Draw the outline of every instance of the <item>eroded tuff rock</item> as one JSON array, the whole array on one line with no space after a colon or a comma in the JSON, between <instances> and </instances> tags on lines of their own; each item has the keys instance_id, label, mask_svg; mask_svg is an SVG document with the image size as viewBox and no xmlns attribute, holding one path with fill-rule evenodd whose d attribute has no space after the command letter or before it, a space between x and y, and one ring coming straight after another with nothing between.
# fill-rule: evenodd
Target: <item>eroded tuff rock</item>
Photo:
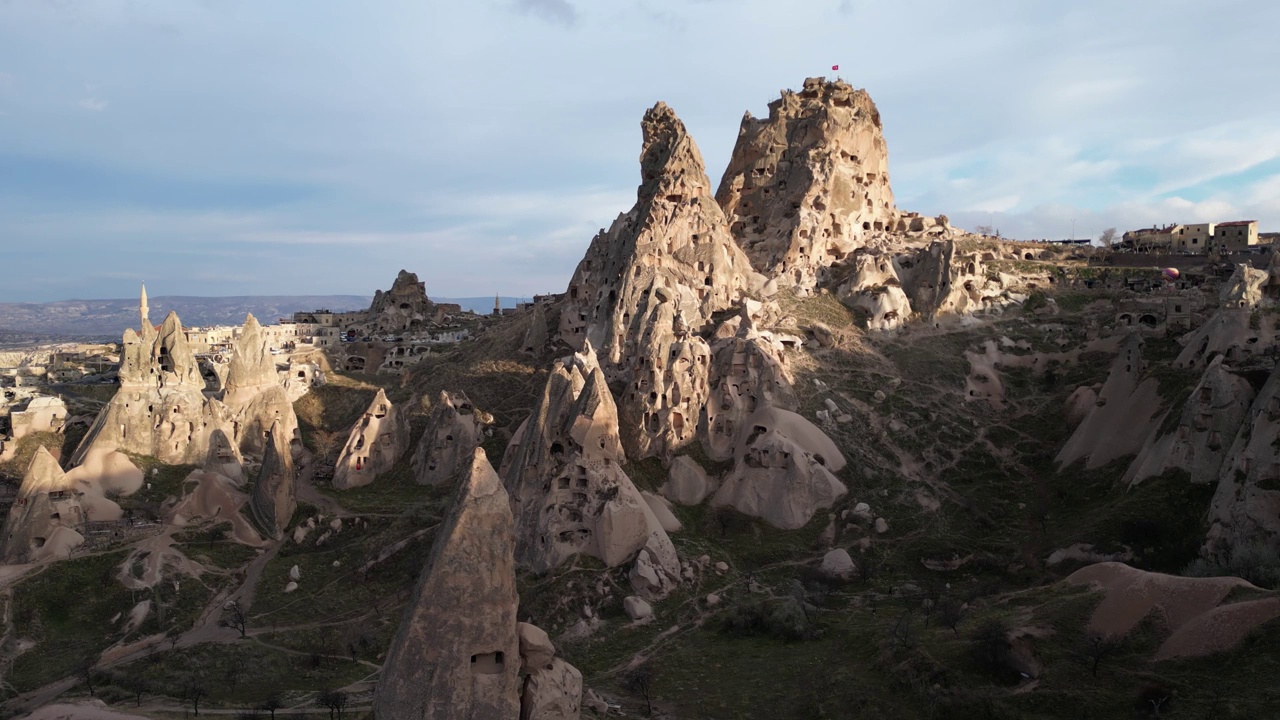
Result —
<instances>
[{"instance_id":1,"label":"eroded tuff rock","mask_svg":"<svg viewBox=\"0 0 1280 720\"><path fill-rule=\"evenodd\" d=\"M1221 291L1222 307L1256 307L1264 301L1263 288L1270 282L1270 275L1267 271L1253 269L1248 263L1240 263L1235 265L1234 272Z\"/></svg>"},{"instance_id":2,"label":"eroded tuff rock","mask_svg":"<svg viewBox=\"0 0 1280 720\"><path fill-rule=\"evenodd\" d=\"M888 154L878 110L867 93L839 80L830 83L823 78L808 78L799 92L786 91L770 105L767 119L755 119L748 111L742 121L737 142L716 196L731 225L731 231L757 270L776 280L779 287L792 287L802 294L812 291L830 266L864 243L871 234L902 229L947 231L945 220L915 217L901 224L888 177Z\"/></svg>"},{"instance_id":3,"label":"eroded tuff rock","mask_svg":"<svg viewBox=\"0 0 1280 720\"><path fill-rule=\"evenodd\" d=\"M278 421L269 431L267 448L264 454L261 467L249 501L250 516L255 526L266 537L280 539L296 508L296 477L289 444Z\"/></svg>"},{"instance_id":4,"label":"eroded tuff rock","mask_svg":"<svg viewBox=\"0 0 1280 720\"><path fill-rule=\"evenodd\" d=\"M40 445L31 461L5 523L3 541L0 545L0 560L5 564L21 564L68 557L72 549L83 543L84 538L75 528L83 523L86 518L73 480L68 479L56 460L44 447Z\"/></svg>"},{"instance_id":5,"label":"eroded tuff rock","mask_svg":"<svg viewBox=\"0 0 1280 720\"><path fill-rule=\"evenodd\" d=\"M431 411L425 431L420 439L412 459L413 474L417 484L434 485L450 481L468 467L475 449L481 444L488 417L478 412L465 393L459 392L441 392L439 399Z\"/></svg>"},{"instance_id":6,"label":"eroded tuff rock","mask_svg":"<svg viewBox=\"0 0 1280 720\"><path fill-rule=\"evenodd\" d=\"M1184 346L1175 361L1176 366L1190 368L1202 367L1216 355L1224 355L1228 362L1238 362L1248 356L1266 352L1275 347L1278 329L1275 313L1255 313L1255 308L1269 304L1272 300L1263 294L1271 276L1264 271L1254 270L1246 264L1238 264L1230 279L1224 284L1219 293L1220 307L1204 324L1179 340Z\"/></svg>"},{"instance_id":7,"label":"eroded tuff rock","mask_svg":"<svg viewBox=\"0 0 1280 720\"><path fill-rule=\"evenodd\" d=\"M1209 510L1210 527L1206 549L1213 553L1227 553L1231 547L1258 540L1274 543L1280 535L1280 366L1276 367L1257 396L1229 447L1218 478L1218 485Z\"/></svg>"},{"instance_id":8,"label":"eroded tuff rock","mask_svg":"<svg viewBox=\"0 0 1280 720\"><path fill-rule=\"evenodd\" d=\"M967 315L1013 304L1019 296L1015 291L1024 285L1022 278L1002 273L989 273L981 254L976 252L958 252L954 240L936 240L927 247L895 255L884 251L870 249L856 253L848 261L851 271L849 278L836 290L843 303L864 314L869 329L894 330L912 318L934 320L945 315Z\"/></svg>"},{"instance_id":9,"label":"eroded tuff rock","mask_svg":"<svg viewBox=\"0 0 1280 720\"><path fill-rule=\"evenodd\" d=\"M229 365L222 401L230 413L232 420L233 438L242 452L257 455L263 452L267 445L267 432L278 422L286 444L297 438L297 419L291 402L278 374L275 361L258 321L250 313L234 346L234 353Z\"/></svg>"},{"instance_id":10,"label":"eroded tuff rock","mask_svg":"<svg viewBox=\"0 0 1280 720\"><path fill-rule=\"evenodd\" d=\"M454 506L440 527L405 616L391 644L373 700L374 717L390 719L417 718L475 720L519 717L521 688L517 622L518 598L515 581L513 520L508 497L482 450L476 450Z\"/></svg>"},{"instance_id":11,"label":"eroded tuff rock","mask_svg":"<svg viewBox=\"0 0 1280 720\"><path fill-rule=\"evenodd\" d=\"M154 457L168 464L203 464L210 453L210 435L218 430L231 438L235 429L221 405L209 406L203 394L204 382L177 315L171 311L157 330L148 320L144 294L141 316L141 333L125 330L119 372L120 388L98 415L71 459L70 467L78 466L92 449L118 450Z\"/></svg>"},{"instance_id":12,"label":"eroded tuff rock","mask_svg":"<svg viewBox=\"0 0 1280 720\"><path fill-rule=\"evenodd\" d=\"M447 720L484 720L504 718L527 720L577 720L583 691L580 672L556 656L554 646L543 630L517 620L519 598L515 583L514 522L507 493L481 448L474 451L458 496L439 530L404 618L390 646L373 701L375 718Z\"/></svg>"},{"instance_id":13,"label":"eroded tuff rock","mask_svg":"<svg viewBox=\"0 0 1280 720\"><path fill-rule=\"evenodd\" d=\"M706 328L714 313L728 308L748 290L764 284L730 234L722 211L713 199L700 152L673 111L661 102L646 112L643 122L642 183L638 188L636 206L595 237L569 285L559 327L560 338L576 350L588 343L598 350L607 379L620 387L620 409L625 447L636 457L668 453L692 440L697 414L705 398L708 351L703 340L693 336Z\"/></svg>"},{"instance_id":14,"label":"eroded tuff rock","mask_svg":"<svg viewBox=\"0 0 1280 720\"><path fill-rule=\"evenodd\" d=\"M377 290L367 313L365 328L371 334L395 333L408 331L442 319L441 309L427 297L425 290L425 283L419 281L417 275L402 269L388 291Z\"/></svg>"},{"instance_id":15,"label":"eroded tuff rock","mask_svg":"<svg viewBox=\"0 0 1280 720\"><path fill-rule=\"evenodd\" d=\"M847 492L847 488L834 474L845 466L845 459L833 442L819 429L800 415L780 408L767 406L755 411L739 429L733 452L737 462L711 500L714 505L728 505L745 514L761 518L781 529L794 529L805 526L818 510L827 508Z\"/></svg>"},{"instance_id":16,"label":"eroded tuff rock","mask_svg":"<svg viewBox=\"0 0 1280 720\"><path fill-rule=\"evenodd\" d=\"M1163 417L1157 379L1143 376L1142 338L1134 332L1123 343L1094 405L1055 458L1061 468L1084 459L1087 470L1097 468L1124 456L1137 453L1157 430Z\"/></svg>"},{"instance_id":17,"label":"eroded tuff rock","mask_svg":"<svg viewBox=\"0 0 1280 720\"><path fill-rule=\"evenodd\" d=\"M389 470L405 451L409 442L409 430L407 420L399 416L400 412L387 398L384 391L380 388L370 406L352 428L347 441L337 460L332 485L338 489L347 489L369 484L380 474Z\"/></svg>"},{"instance_id":18,"label":"eroded tuff rock","mask_svg":"<svg viewBox=\"0 0 1280 720\"><path fill-rule=\"evenodd\" d=\"M513 437L504 457L502 476L517 509L517 559L521 565L541 574L555 568L577 552L598 558L611 568L635 559L637 567L643 566L639 578L633 580L639 590L656 595L664 592L679 578L679 562L670 540L621 466L627 460L618 438L617 410L589 341L583 351L557 361L533 412Z\"/></svg>"},{"instance_id":19,"label":"eroded tuff rock","mask_svg":"<svg viewBox=\"0 0 1280 720\"><path fill-rule=\"evenodd\" d=\"M521 352L526 354L537 355L543 351L549 339L549 327L545 309L541 303L535 303L529 325L521 345Z\"/></svg>"},{"instance_id":20,"label":"eroded tuff rock","mask_svg":"<svg viewBox=\"0 0 1280 720\"><path fill-rule=\"evenodd\" d=\"M1213 360L1186 401L1176 425L1163 434L1151 436L1130 466L1123 479L1126 483L1136 483L1175 468L1187 471L1193 482L1205 483L1217 480L1226 454L1247 414L1254 398L1254 390L1247 380L1231 372L1223 363L1220 356Z\"/></svg>"},{"instance_id":21,"label":"eroded tuff rock","mask_svg":"<svg viewBox=\"0 0 1280 720\"><path fill-rule=\"evenodd\" d=\"M793 411L798 406L793 387L793 381L784 358L782 345L770 333L758 331L746 308L736 320L737 330L734 335L716 340L710 370L711 393L706 406L706 447L712 458L718 460L732 459L742 426L760 407L771 406Z\"/></svg>"}]
</instances>

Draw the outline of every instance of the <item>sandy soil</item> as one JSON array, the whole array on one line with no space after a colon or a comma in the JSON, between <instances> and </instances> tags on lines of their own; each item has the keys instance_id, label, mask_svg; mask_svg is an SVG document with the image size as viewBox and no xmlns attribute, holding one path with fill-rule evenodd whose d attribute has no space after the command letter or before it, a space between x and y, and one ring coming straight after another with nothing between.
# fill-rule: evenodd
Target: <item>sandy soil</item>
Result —
<instances>
[{"instance_id":1,"label":"sandy soil","mask_svg":"<svg viewBox=\"0 0 1280 720\"><path fill-rule=\"evenodd\" d=\"M1106 596L1088 623L1091 630L1112 637L1122 637L1128 634L1153 610L1161 612L1173 632L1157 652L1154 659L1208 655L1232 648L1261 624L1280 616L1280 597L1271 597L1222 605L1223 600L1236 588L1260 590L1243 579L1231 577L1194 578L1173 576L1139 570L1117 562L1103 562L1080 569L1065 579L1070 583L1080 585L1088 584L1102 590Z\"/></svg>"}]
</instances>

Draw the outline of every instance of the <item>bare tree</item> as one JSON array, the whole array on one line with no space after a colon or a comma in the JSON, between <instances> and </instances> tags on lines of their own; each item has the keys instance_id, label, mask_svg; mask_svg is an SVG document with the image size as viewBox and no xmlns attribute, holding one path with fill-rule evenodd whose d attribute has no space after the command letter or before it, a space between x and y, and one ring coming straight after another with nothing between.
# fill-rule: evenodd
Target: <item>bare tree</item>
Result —
<instances>
[{"instance_id":1,"label":"bare tree","mask_svg":"<svg viewBox=\"0 0 1280 720\"><path fill-rule=\"evenodd\" d=\"M974 232L978 234L985 235L994 235L993 227L990 225L978 225L974 227Z\"/></svg>"},{"instance_id":2,"label":"bare tree","mask_svg":"<svg viewBox=\"0 0 1280 720\"><path fill-rule=\"evenodd\" d=\"M277 710L283 707L283 701L280 695L272 693L259 704L259 709L270 714L270 717L274 720L274 715Z\"/></svg>"},{"instance_id":3,"label":"bare tree","mask_svg":"<svg viewBox=\"0 0 1280 720\"><path fill-rule=\"evenodd\" d=\"M142 696L146 693L151 691L150 681L142 674L135 672L131 672L123 674L119 681L121 687L135 696L135 705L140 707Z\"/></svg>"},{"instance_id":4,"label":"bare tree","mask_svg":"<svg viewBox=\"0 0 1280 720\"><path fill-rule=\"evenodd\" d=\"M1103 634L1090 632L1083 641L1082 654L1090 664L1092 675L1097 678L1098 669L1102 660L1118 651L1121 645L1118 641Z\"/></svg>"},{"instance_id":5,"label":"bare tree","mask_svg":"<svg viewBox=\"0 0 1280 720\"><path fill-rule=\"evenodd\" d=\"M962 621L964 617L963 607L959 601L948 598L942 601L938 610L938 618L940 623L944 626L952 630L954 634L958 636L958 626Z\"/></svg>"},{"instance_id":6,"label":"bare tree","mask_svg":"<svg viewBox=\"0 0 1280 720\"><path fill-rule=\"evenodd\" d=\"M184 632L177 625L169 627L165 634L165 639L168 640L171 646L171 650L176 649L176 646L181 639Z\"/></svg>"},{"instance_id":7,"label":"bare tree","mask_svg":"<svg viewBox=\"0 0 1280 720\"><path fill-rule=\"evenodd\" d=\"M224 606L225 615L222 623L239 631L241 639L247 636L247 614L237 601L232 600Z\"/></svg>"},{"instance_id":8,"label":"bare tree","mask_svg":"<svg viewBox=\"0 0 1280 720\"><path fill-rule=\"evenodd\" d=\"M648 714L653 715L652 689L656 675L648 664L641 664L627 671L623 677L623 685L626 690L639 695L645 700Z\"/></svg>"},{"instance_id":9,"label":"bare tree","mask_svg":"<svg viewBox=\"0 0 1280 720\"><path fill-rule=\"evenodd\" d=\"M1117 229L1113 227L1104 230L1099 237L1099 241L1103 247L1110 248L1113 246L1117 233Z\"/></svg>"},{"instance_id":10,"label":"bare tree","mask_svg":"<svg viewBox=\"0 0 1280 720\"><path fill-rule=\"evenodd\" d=\"M90 657L81 660L77 667L77 673L84 682L91 696L95 697L94 676L94 659Z\"/></svg>"},{"instance_id":11,"label":"bare tree","mask_svg":"<svg viewBox=\"0 0 1280 720\"><path fill-rule=\"evenodd\" d=\"M183 699L193 702L193 714L199 716L199 706L200 700L207 696L208 692L202 681L199 677L191 677L185 684L182 691Z\"/></svg>"},{"instance_id":12,"label":"bare tree","mask_svg":"<svg viewBox=\"0 0 1280 720\"><path fill-rule=\"evenodd\" d=\"M317 699L319 704L329 709L331 720L335 719L335 712L337 718L341 718L342 712L346 707L348 703L348 697L345 692L338 690L321 692Z\"/></svg>"}]
</instances>

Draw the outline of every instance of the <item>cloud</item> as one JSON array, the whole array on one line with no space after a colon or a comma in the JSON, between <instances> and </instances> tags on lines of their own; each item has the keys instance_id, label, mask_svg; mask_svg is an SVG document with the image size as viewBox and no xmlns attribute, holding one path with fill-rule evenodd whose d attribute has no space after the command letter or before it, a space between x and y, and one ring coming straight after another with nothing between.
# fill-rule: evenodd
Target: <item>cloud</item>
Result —
<instances>
[{"instance_id":1,"label":"cloud","mask_svg":"<svg viewBox=\"0 0 1280 720\"><path fill-rule=\"evenodd\" d=\"M516 0L515 7L520 12L533 15L553 24L570 27L576 24L579 19L579 14L576 8L567 0Z\"/></svg>"},{"instance_id":2,"label":"cloud","mask_svg":"<svg viewBox=\"0 0 1280 720\"><path fill-rule=\"evenodd\" d=\"M100 112L104 110L108 107L107 101L95 98L86 98L79 101L78 106L85 110L93 112Z\"/></svg>"}]
</instances>

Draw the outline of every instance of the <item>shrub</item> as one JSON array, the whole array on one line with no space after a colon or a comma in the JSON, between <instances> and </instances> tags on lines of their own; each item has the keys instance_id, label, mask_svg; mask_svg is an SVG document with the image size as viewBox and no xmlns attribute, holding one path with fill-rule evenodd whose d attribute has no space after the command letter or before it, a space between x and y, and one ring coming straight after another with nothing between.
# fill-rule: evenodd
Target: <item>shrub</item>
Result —
<instances>
[{"instance_id":1,"label":"shrub","mask_svg":"<svg viewBox=\"0 0 1280 720\"><path fill-rule=\"evenodd\" d=\"M1182 575L1192 577L1236 576L1262 588L1273 589L1280 587L1280 554L1276 547L1263 541L1253 539L1229 547L1223 552L1216 556L1195 559L1184 568Z\"/></svg>"}]
</instances>

